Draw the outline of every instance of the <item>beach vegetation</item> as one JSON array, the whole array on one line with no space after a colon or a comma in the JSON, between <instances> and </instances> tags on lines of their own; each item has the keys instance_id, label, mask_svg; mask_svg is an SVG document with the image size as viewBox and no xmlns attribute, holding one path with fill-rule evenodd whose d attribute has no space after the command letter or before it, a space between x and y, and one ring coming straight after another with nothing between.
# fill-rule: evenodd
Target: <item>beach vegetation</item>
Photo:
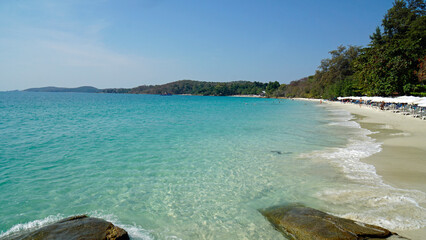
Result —
<instances>
[{"instance_id":1,"label":"beach vegetation","mask_svg":"<svg viewBox=\"0 0 426 240\"><path fill-rule=\"evenodd\" d=\"M425 5L424 1L419 0L405 1L399 0L394 2L393 6L384 17L381 25L383 29L383 34L379 27L371 37L371 41L368 47L364 48L361 55L354 63L356 70L356 77L362 87L362 93L368 95L379 95L383 96L398 95L406 95L415 94L418 90L422 91L422 85L424 85L424 79L420 78L418 74L421 67L422 59L424 59L426 54L425 48L426 44L426 26Z\"/></svg>"},{"instance_id":2,"label":"beach vegetation","mask_svg":"<svg viewBox=\"0 0 426 240\"><path fill-rule=\"evenodd\" d=\"M355 72L352 63L359 55L361 52L361 48L357 46L339 46L337 49L329 52L332 57L325 59L323 59L318 69L314 75L300 80L291 82L286 88L284 92L280 94L284 97L298 97L321 98L331 98L341 96L352 95L359 92L359 87L356 80L353 76Z\"/></svg>"},{"instance_id":3,"label":"beach vegetation","mask_svg":"<svg viewBox=\"0 0 426 240\"><path fill-rule=\"evenodd\" d=\"M273 81L275 82L269 82L266 88L266 95L269 96L273 96L277 93L275 93L278 89L280 87L280 83L277 81Z\"/></svg>"},{"instance_id":4,"label":"beach vegetation","mask_svg":"<svg viewBox=\"0 0 426 240\"><path fill-rule=\"evenodd\" d=\"M277 82L272 82L268 83L244 81L224 82L208 82L189 80L182 80L160 85L144 85L129 89L105 89L104 93L122 93L145 94L160 94L164 93L175 94L186 94L208 96L219 96L242 95L260 95L262 92L267 90L268 85L273 84L268 89L272 92L281 85Z\"/></svg>"},{"instance_id":5,"label":"beach vegetation","mask_svg":"<svg viewBox=\"0 0 426 240\"><path fill-rule=\"evenodd\" d=\"M424 84L426 80L426 15L425 0L396 0L384 17L381 24L370 37L370 42L368 46L363 48L352 46L340 46L335 50L329 52L332 57L322 60L315 75L288 84L283 96L288 97L307 97L332 99L339 96L366 95L392 96L397 95L426 95L426 88Z\"/></svg>"}]
</instances>

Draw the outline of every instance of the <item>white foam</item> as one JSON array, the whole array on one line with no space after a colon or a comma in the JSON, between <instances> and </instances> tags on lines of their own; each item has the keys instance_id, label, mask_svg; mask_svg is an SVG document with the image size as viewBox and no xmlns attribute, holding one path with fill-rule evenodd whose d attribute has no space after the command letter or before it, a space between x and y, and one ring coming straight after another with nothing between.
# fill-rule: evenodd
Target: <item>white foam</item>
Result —
<instances>
[{"instance_id":1,"label":"white foam","mask_svg":"<svg viewBox=\"0 0 426 240\"><path fill-rule=\"evenodd\" d=\"M402 132L400 133L393 133L389 135L391 136L410 136L411 134L410 133Z\"/></svg>"},{"instance_id":2,"label":"white foam","mask_svg":"<svg viewBox=\"0 0 426 240\"><path fill-rule=\"evenodd\" d=\"M89 213L90 216L100 218L110 222L117 226L126 230L131 238L131 239L138 240L150 240L154 239L152 232L145 229L135 224L130 225L128 224L122 224L115 215L111 214L106 214L101 211L93 211Z\"/></svg>"},{"instance_id":3,"label":"white foam","mask_svg":"<svg viewBox=\"0 0 426 240\"><path fill-rule=\"evenodd\" d=\"M380 176L377 174L374 166L360 161L360 159L368 157L381 151L381 144L367 135L372 133L365 129L360 129L361 134L355 138L349 139L345 147L331 148L319 151L315 151L307 154L302 154L301 157L306 158L310 158L315 160L320 159L327 160L328 162L341 169L347 178L355 180L366 181L382 181ZM355 122L358 126L360 125Z\"/></svg>"},{"instance_id":4,"label":"white foam","mask_svg":"<svg viewBox=\"0 0 426 240\"><path fill-rule=\"evenodd\" d=\"M338 122L331 122L327 125L336 126L341 126L355 128L359 128L359 125L352 121L342 122L336 121Z\"/></svg>"},{"instance_id":5,"label":"white foam","mask_svg":"<svg viewBox=\"0 0 426 240\"><path fill-rule=\"evenodd\" d=\"M63 218L60 214L56 215L52 215L47 217L43 219L31 221L30 222L17 224L13 226L8 230L5 232L1 232L0 234L0 238L10 235L13 235L20 232L24 232L34 230L42 227L49 224L57 221Z\"/></svg>"},{"instance_id":6,"label":"white foam","mask_svg":"<svg viewBox=\"0 0 426 240\"><path fill-rule=\"evenodd\" d=\"M117 217L112 214L105 214L98 211L94 211L87 214L92 217L101 218L112 223L117 226L126 230L131 238L135 240L153 240L154 238L151 232L135 224L131 225L122 224ZM58 221L66 217L62 216L64 215L59 214L53 215L47 217L43 219L31 221L30 222L17 224L13 226L5 232L0 232L0 238L5 237L11 237L18 234L35 230ZM75 214L71 216L80 215L81 214Z\"/></svg>"},{"instance_id":7,"label":"white foam","mask_svg":"<svg viewBox=\"0 0 426 240\"><path fill-rule=\"evenodd\" d=\"M138 240L153 240L154 238L152 234L147 230L142 228L142 227L135 225L124 225L118 224L116 225L126 230L131 238L131 239Z\"/></svg>"},{"instance_id":8,"label":"white foam","mask_svg":"<svg viewBox=\"0 0 426 240\"><path fill-rule=\"evenodd\" d=\"M353 123L353 122L349 120L353 120L354 118L351 114L345 111L341 110L332 109L328 109L329 114L329 118L328 118L330 121L329 125L338 125L352 127L358 127L358 125L354 124Z\"/></svg>"},{"instance_id":9,"label":"white foam","mask_svg":"<svg viewBox=\"0 0 426 240\"><path fill-rule=\"evenodd\" d=\"M393 129L393 127L389 125L385 124L384 125L380 125L379 128L382 129Z\"/></svg>"},{"instance_id":10,"label":"white foam","mask_svg":"<svg viewBox=\"0 0 426 240\"><path fill-rule=\"evenodd\" d=\"M342 207L341 209L355 209L357 210L340 214L340 216L371 224L379 225L383 227L396 230L413 229L417 229L426 226L426 209L422 207L418 204L426 202L426 194L420 191L414 190L398 189L384 183L381 176L377 174L375 167L373 165L362 162L361 159L366 158L381 151L381 143L368 136L373 133L367 129L363 129L355 121L340 110L331 111L331 125L345 126L356 130L356 134L348 134L349 138L347 144L343 147L328 148L323 150L301 155L301 157L311 159L314 161L324 161L329 163L339 169L350 182L347 186L340 186L345 189L327 189L316 194L318 198Z\"/></svg>"}]
</instances>

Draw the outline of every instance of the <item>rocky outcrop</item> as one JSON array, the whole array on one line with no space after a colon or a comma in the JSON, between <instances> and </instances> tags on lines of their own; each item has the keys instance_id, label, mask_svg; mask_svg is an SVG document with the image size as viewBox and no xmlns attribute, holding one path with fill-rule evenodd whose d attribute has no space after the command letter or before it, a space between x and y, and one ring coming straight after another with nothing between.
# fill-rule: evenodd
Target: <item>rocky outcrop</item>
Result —
<instances>
[{"instance_id":1,"label":"rocky outcrop","mask_svg":"<svg viewBox=\"0 0 426 240\"><path fill-rule=\"evenodd\" d=\"M51 240L55 239L72 240L88 239L99 240L129 240L129 237L126 231L120 228L115 226L111 223L102 219L89 217L85 215L76 216L67 218L29 233L18 236L7 238L5 239L28 240Z\"/></svg>"},{"instance_id":2,"label":"rocky outcrop","mask_svg":"<svg viewBox=\"0 0 426 240\"><path fill-rule=\"evenodd\" d=\"M284 234L288 238L294 240L347 240L370 239L385 239L393 236L392 238L397 237L397 234L393 233L386 229L376 226L362 223L334 216L315 209L298 205L288 205L286 206L277 207L261 210L259 211L274 225L276 229Z\"/></svg>"}]
</instances>

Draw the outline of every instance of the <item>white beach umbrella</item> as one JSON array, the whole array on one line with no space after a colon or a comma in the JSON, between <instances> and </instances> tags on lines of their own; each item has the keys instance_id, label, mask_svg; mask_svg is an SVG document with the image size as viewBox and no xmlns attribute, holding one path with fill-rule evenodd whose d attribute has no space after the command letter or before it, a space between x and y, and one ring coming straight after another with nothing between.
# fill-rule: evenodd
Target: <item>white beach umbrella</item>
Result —
<instances>
[{"instance_id":1,"label":"white beach umbrella","mask_svg":"<svg viewBox=\"0 0 426 240\"><path fill-rule=\"evenodd\" d=\"M381 97L374 96L376 97L371 97L371 101L374 102L381 102L385 100L385 98Z\"/></svg>"},{"instance_id":2,"label":"white beach umbrella","mask_svg":"<svg viewBox=\"0 0 426 240\"><path fill-rule=\"evenodd\" d=\"M426 107L426 98L424 98L419 101L418 101L414 103L421 107Z\"/></svg>"},{"instance_id":3,"label":"white beach umbrella","mask_svg":"<svg viewBox=\"0 0 426 240\"><path fill-rule=\"evenodd\" d=\"M400 103L400 100L397 98L390 98L389 101L391 103Z\"/></svg>"},{"instance_id":4,"label":"white beach umbrella","mask_svg":"<svg viewBox=\"0 0 426 240\"><path fill-rule=\"evenodd\" d=\"M388 97L384 97L384 101L388 103L394 103L394 101L395 103L394 98Z\"/></svg>"},{"instance_id":5,"label":"white beach umbrella","mask_svg":"<svg viewBox=\"0 0 426 240\"><path fill-rule=\"evenodd\" d=\"M395 103L395 98L387 97L381 97L381 99L380 100L385 102L386 103Z\"/></svg>"},{"instance_id":6,"label":"white beach umbrella","mask_svg":"<svg viewBox=\"0 0 426 240\"><path fill-rule=\"evenodd\" d=\"M421 97L415 102L413 103L416 104L417 104L421 102L426 101L426 97Z\"/></svg>"},{"instance_id":7,"label":"white beach umbrella","mask_svg":"<svg viewBox=\"0 0 426 240\"><path fill-rule=\"evenodd\" d=\"M421 99L419 97L411 96L402 96L395 99L400 103L412 104L417 101Z\"/></svg>"}]
</instances>

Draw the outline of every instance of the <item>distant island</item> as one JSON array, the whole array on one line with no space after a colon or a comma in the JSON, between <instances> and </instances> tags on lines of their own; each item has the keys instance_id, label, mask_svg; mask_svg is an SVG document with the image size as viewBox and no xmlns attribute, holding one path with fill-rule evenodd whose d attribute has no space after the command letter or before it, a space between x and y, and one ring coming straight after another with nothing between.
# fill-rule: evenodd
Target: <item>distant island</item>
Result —
<instances>
[{"instance_id":1,"label":"distant island","mask_svg":"<svg viewBox=\"0 0 426 240\"><path fill-rule=\"evenodd\" d=\"M37 88L32 88L24 90L30 92L73 92L96 93L109 93L132 94L186 94L190 95L213 96L249 95L260 95L273 96L281 86L285 86L285 84L280 85L277 81L268 83L244 81L224 82L209 82L189 80L180 80L175 82L159 85L143 85L132 88L118 88L98 89L94 87L90 87L86 86L74 88L49 87Z\"/></svg>"},{"instance_id":2,"label":"distant island","mask_svg":"<svg viewBox=\"0 0 426 240\"><path fill-rule=\"evenodd\" d=\"M102 91L103 90L90 86L84 86L73 88L69 88L59 87L47 86L49 87L34 88L30 88L23 91L34 92L73 92L92 93L97 93Z\"/></svg>"}]
</instances>

